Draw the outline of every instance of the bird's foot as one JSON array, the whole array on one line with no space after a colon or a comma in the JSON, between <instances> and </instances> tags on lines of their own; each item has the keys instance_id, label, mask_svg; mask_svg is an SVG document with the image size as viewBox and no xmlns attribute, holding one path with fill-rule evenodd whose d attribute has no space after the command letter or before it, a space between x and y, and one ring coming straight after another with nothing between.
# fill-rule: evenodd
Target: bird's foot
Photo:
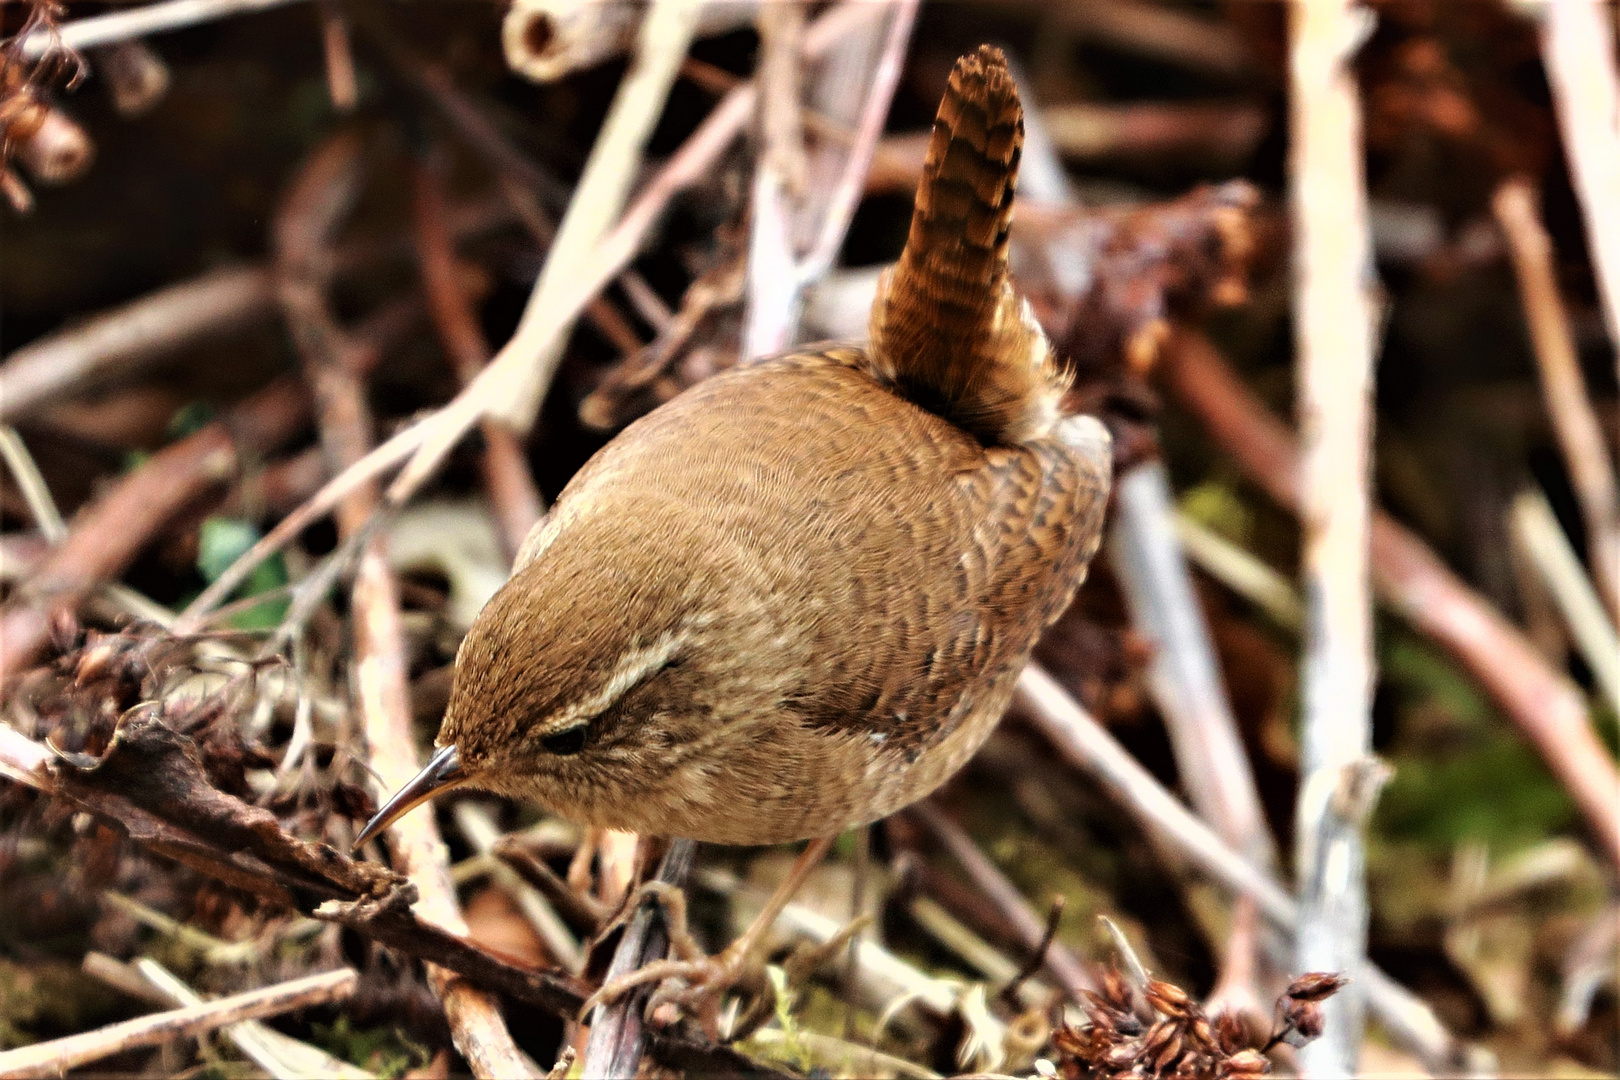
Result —
<instances>
[{"instance_id":1,"label":"bird's foot","mask_svg":"<svg viewBox=\"0 0 1620 1080\"><path fill-rule=\"evenodd\" d=\"M642 887L627 910L635 911L643 899L655 898L663 905L674 959L650 962L636 971L611 979L584 1004L581 1020L600 1003L616 1001L635 988L652 983L661 984L648 1001L647 1014L652 1016L662 1004L673 1004L696 1016L707 1031L714 1033L718 1027L719 1004L727 991L736 988L755 991L742 1023L732 1028L744 1030L764 1017L772 1000L770 988L753 958L766 947L766 935L787 904L832 845L831 836L812 840L795 860L787 876L774 889L762 909L740 937L715 957L706 956L688 931L684 893L667 883L650 882Z\"/></svg>"},{"instance_id":2,"label":"bird's foot","mask_svg":"<svg viewBox=\"0 0 1620 1080\"><path fill-rule=\"evenodd\" d=\"M653 881L643 884L626 910L635 911L643 900L656 899L663 907L673 958L649 962L636 970L608 980L583 1005L579 1016L583 1022L597 1006L613 1004L643 985L659 984L645 1008L649 1016L666 1003L705 1020L705 1027L712 1027L722 997L732 988L759 981L750 969L746 938L712 956L705 954L688 929L685 897L681 890L664 882Z\"/></svg>"}]
</instances>

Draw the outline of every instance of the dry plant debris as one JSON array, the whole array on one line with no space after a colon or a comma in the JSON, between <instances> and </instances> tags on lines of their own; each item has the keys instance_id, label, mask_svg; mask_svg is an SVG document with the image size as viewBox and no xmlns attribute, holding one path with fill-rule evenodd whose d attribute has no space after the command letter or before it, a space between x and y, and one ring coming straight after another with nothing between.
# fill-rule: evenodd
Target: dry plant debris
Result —
<instances>
[{"instance_id":1,"label":"dry plant debris","mask_svg":"<svg viewBox=\"0 0 1620 1080\"><path fill-rule=\"evenodd\" d=\"M1361 112L1360 132L1324 122L1365 169L1366 214L1332 214L1326 226L1370 237L1377 379L1369 472L1373 752L1394 777L1315 792L1367 841L1367 954L1339 975L1291 976L1295 903L1301 629L1301 464L1314 428L1298 417L1288 119L1301 108L1284 4L1134 0L921 5L838 2L791 12L727 0L702 5L689 48L643 42L644 4L563 0L402 7L393 0L188 0L187 4L9 0L0 14L0 1055L76 1038L106 1075L261 1075L266 1047L382 1077L630 1067L661 1074L1241 1077L1293 1072L1297 1045L1364 1005L1363 1066L1391 1072L1611 1075L1620 1059L1614 684L1616 401L1613 208L1591 201L1614 162L1611 5L1371 0L1333 73ZM664 948L655 912L622 909L664 854L649 838L592 834L514 803L452 799L431 822L443 844L346 851L378 794L368 734L406 761L436 730L471 596L504 574L527 526L608 435L771 340L863 337L877 272L897 255L941 83L955 57L987 40L1019 63L1030 128L1012 238L1015 278L1077 375L1067 406L1103 417L1131 492L1132 527L1198 540L1114 553L1043 642L1010 719L955 783L835 853L783 915L743 1042L626 1009L588 1031L576 1014L614 958L632 967ZM698 944L722 947L779 867L781 852L677 849ZM177 1004L218 1009L321 972L341 982L235 1036L139 1046ZM1136 983L1104 967L1097 914L1123 924L1161 980ZM1181 765L1200 737L1237 748L1251 767L1236 793ZM574 231L537 318L520 318L560 228L583 199L594 242ZM1179 726L1165 671L1196 671L1220 705ZM466 916L451 933L415 908L425 864ZM1158 573L1146 618L1127 575L1148 548L1174 556ZM626 71L641 69L636 116L603 124ZM1250 803L1262 811L1254 849L1221 816ZM812 973L792 956L829 949L863 915L873 920ZM142 977L169 970L202 1006Z\"/></svg>"},{"instance_id":2,"label":"dry plant debris","mask_svg":"<svg viewBox=\"0 0 1620 1080\"><path fill-rule=\"evenodd\" d=\"M1084 1009L1089 1022L1085 1027L1062 1027L1053 1034L1059 1070L1066 1080L1122 1080L1134 1077L1150 1080L1234 1080L1271 1075L1272 1065L1265 1053L1281 1043L1299 1049L1323 1033L1321 1003L1345 985L1345 978L1316 972L1296 978L1277 1000L1275 1028L1265 1041L1254 1040L1248 1019L1232 1011L1222 1011L1210 1017L1184 990L1172 983L1154 979L1141 988L1139 998L1116 968L1107 970L1100 991L1087 991Z\"/></svg>"}]
</instances>

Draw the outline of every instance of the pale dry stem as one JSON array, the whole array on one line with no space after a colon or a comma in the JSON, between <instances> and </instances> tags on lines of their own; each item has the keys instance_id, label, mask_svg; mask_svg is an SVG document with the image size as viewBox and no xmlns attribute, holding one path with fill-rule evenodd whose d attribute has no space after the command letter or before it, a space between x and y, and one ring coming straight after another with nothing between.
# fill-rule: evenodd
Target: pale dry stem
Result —
<instances>
[{"instance_id":1,"label":"pale dry stem","mask_svg":"<svg viewBox=\"0 0 1620 1080\"><path fill-rule=\"evenodd\" d=\"M1331 800L1310 800L1308 793L1326 787L1370 753L1373 678L1372 597L1369 578L1370 462L1375 311L1370 290L1372 270L1358 85L1350 61L1370 28L1370 14L1348 2L1302 0L1290 6L1290 195L1296 247L1295 306L1298 406L1302 430L1302 574L1307 605L1302 682L1301 792L1296 811L1296 867L1301 915L1296 931L1294 970L1355 972L1365 953L1368 916L1364 853L1358 825L1333 813ZM1362 1041L1362 995L1358 983L1323 1005L1328 1018L1323 1036L1300 1051L1305 1076L1354 1075ZM1330 858L1344 869L1329 872Z\"/></svg>"}]
</instances>

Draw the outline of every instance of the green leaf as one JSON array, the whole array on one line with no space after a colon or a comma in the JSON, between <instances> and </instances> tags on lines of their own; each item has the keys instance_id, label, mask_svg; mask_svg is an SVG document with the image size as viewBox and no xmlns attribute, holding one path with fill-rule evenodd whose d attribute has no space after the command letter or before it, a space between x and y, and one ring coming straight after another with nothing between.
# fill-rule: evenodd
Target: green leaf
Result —
<instances>
[{"instance_id":1,"label":"green leaf","mask_svg":"<svg viewBox=\"0 0 1620 1080\"><path fill-rule=\"evenodd\" d=\"M200 528L197 568L207 581L214 582L261 537L255 524L245 520L211 515ZM286 585L289 579L285 561L279 553L255 568L245 583L233 594L233 598L245 598L259 595ZM265 629L277 626L285 615L289 601L282 595L233 615L227 622L237 629Z\"/></svg>"},{"instance_id":2,"label":"green leaf","mask_svg":"<svg viewBox=\"0 0 1620 1080\"><path fill-rule=\"evenodd\" d=\"M346 1015L340 1014L335 1023L328 1025L317 1022L312 1025L316 1044L328 1052L359 1067L368 1069L384 1080L400 1077L410 1070L427 1065L432 1053L398 1027L378 1026L367 1028L356 1027Z\"/></svg>"},{"instance_id":3,"label":"green leaf","mask_svg":"<svg viewBox=\"0 0 1620 1080\"><path fill-rule=\"evenodd\" d=\"M214 582L243 554L259 539L259 530L249 521L212 515L204 521L200 529L197 568L207 581Z\"/></svg>"},{"instance_id":4,"label":"green leaf","mask_svg":"<svg viewBox=\"0 0 1620 1080\"><path fill-rule=\"evenodd\" d=\"M1232 488L1218 481L1209 480L1190 488L1182 494L1179 500L1179 508L1190 517L1235 543L1247 545L1253 528L1253 514Z\"/></svg>"},{"instance_id":5,"label":"green leaf","mask_svg":"<svg viewBox=\"0 0 1620 1080\"><path fill-rule=\"evenodd\" d=\"M209 403L198 401L192 401L183 406L172 415L166 427L167 432L171 437L178 439L186 437L205 427L215 419L217 410Z\"/></svg>"}]
</instances>

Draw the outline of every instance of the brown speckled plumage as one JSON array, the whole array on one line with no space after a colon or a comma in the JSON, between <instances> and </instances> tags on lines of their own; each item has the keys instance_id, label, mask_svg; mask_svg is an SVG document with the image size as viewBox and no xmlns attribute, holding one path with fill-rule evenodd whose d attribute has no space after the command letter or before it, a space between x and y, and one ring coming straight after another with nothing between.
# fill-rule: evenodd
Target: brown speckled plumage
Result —
<instances>
[{"instance_id":1,"label":"brown speckled plumage","mask_svg":"<svg viewBox=\"0 0 1620 1080\"><path fill-rule=\"evenodd\" d=\"M1016 91L999 53L986 47L958 62L940 110L906 251L879 294L869 348L826 346L729 371L702 383L629 427L581 469L524 547L513 577L478 617L462 648L440 745L455 745L468 783L535 801L578 822L723 843L770 843L830 834L885 815L925 795L960 767L994 727L1039 633L1067 606L1099 541L1109 477L1108 435L1091 418L1058 416L1065 379L1043 335L1006 280L1006 239L1023 126Z\"/></svg>"}]
</instances>

